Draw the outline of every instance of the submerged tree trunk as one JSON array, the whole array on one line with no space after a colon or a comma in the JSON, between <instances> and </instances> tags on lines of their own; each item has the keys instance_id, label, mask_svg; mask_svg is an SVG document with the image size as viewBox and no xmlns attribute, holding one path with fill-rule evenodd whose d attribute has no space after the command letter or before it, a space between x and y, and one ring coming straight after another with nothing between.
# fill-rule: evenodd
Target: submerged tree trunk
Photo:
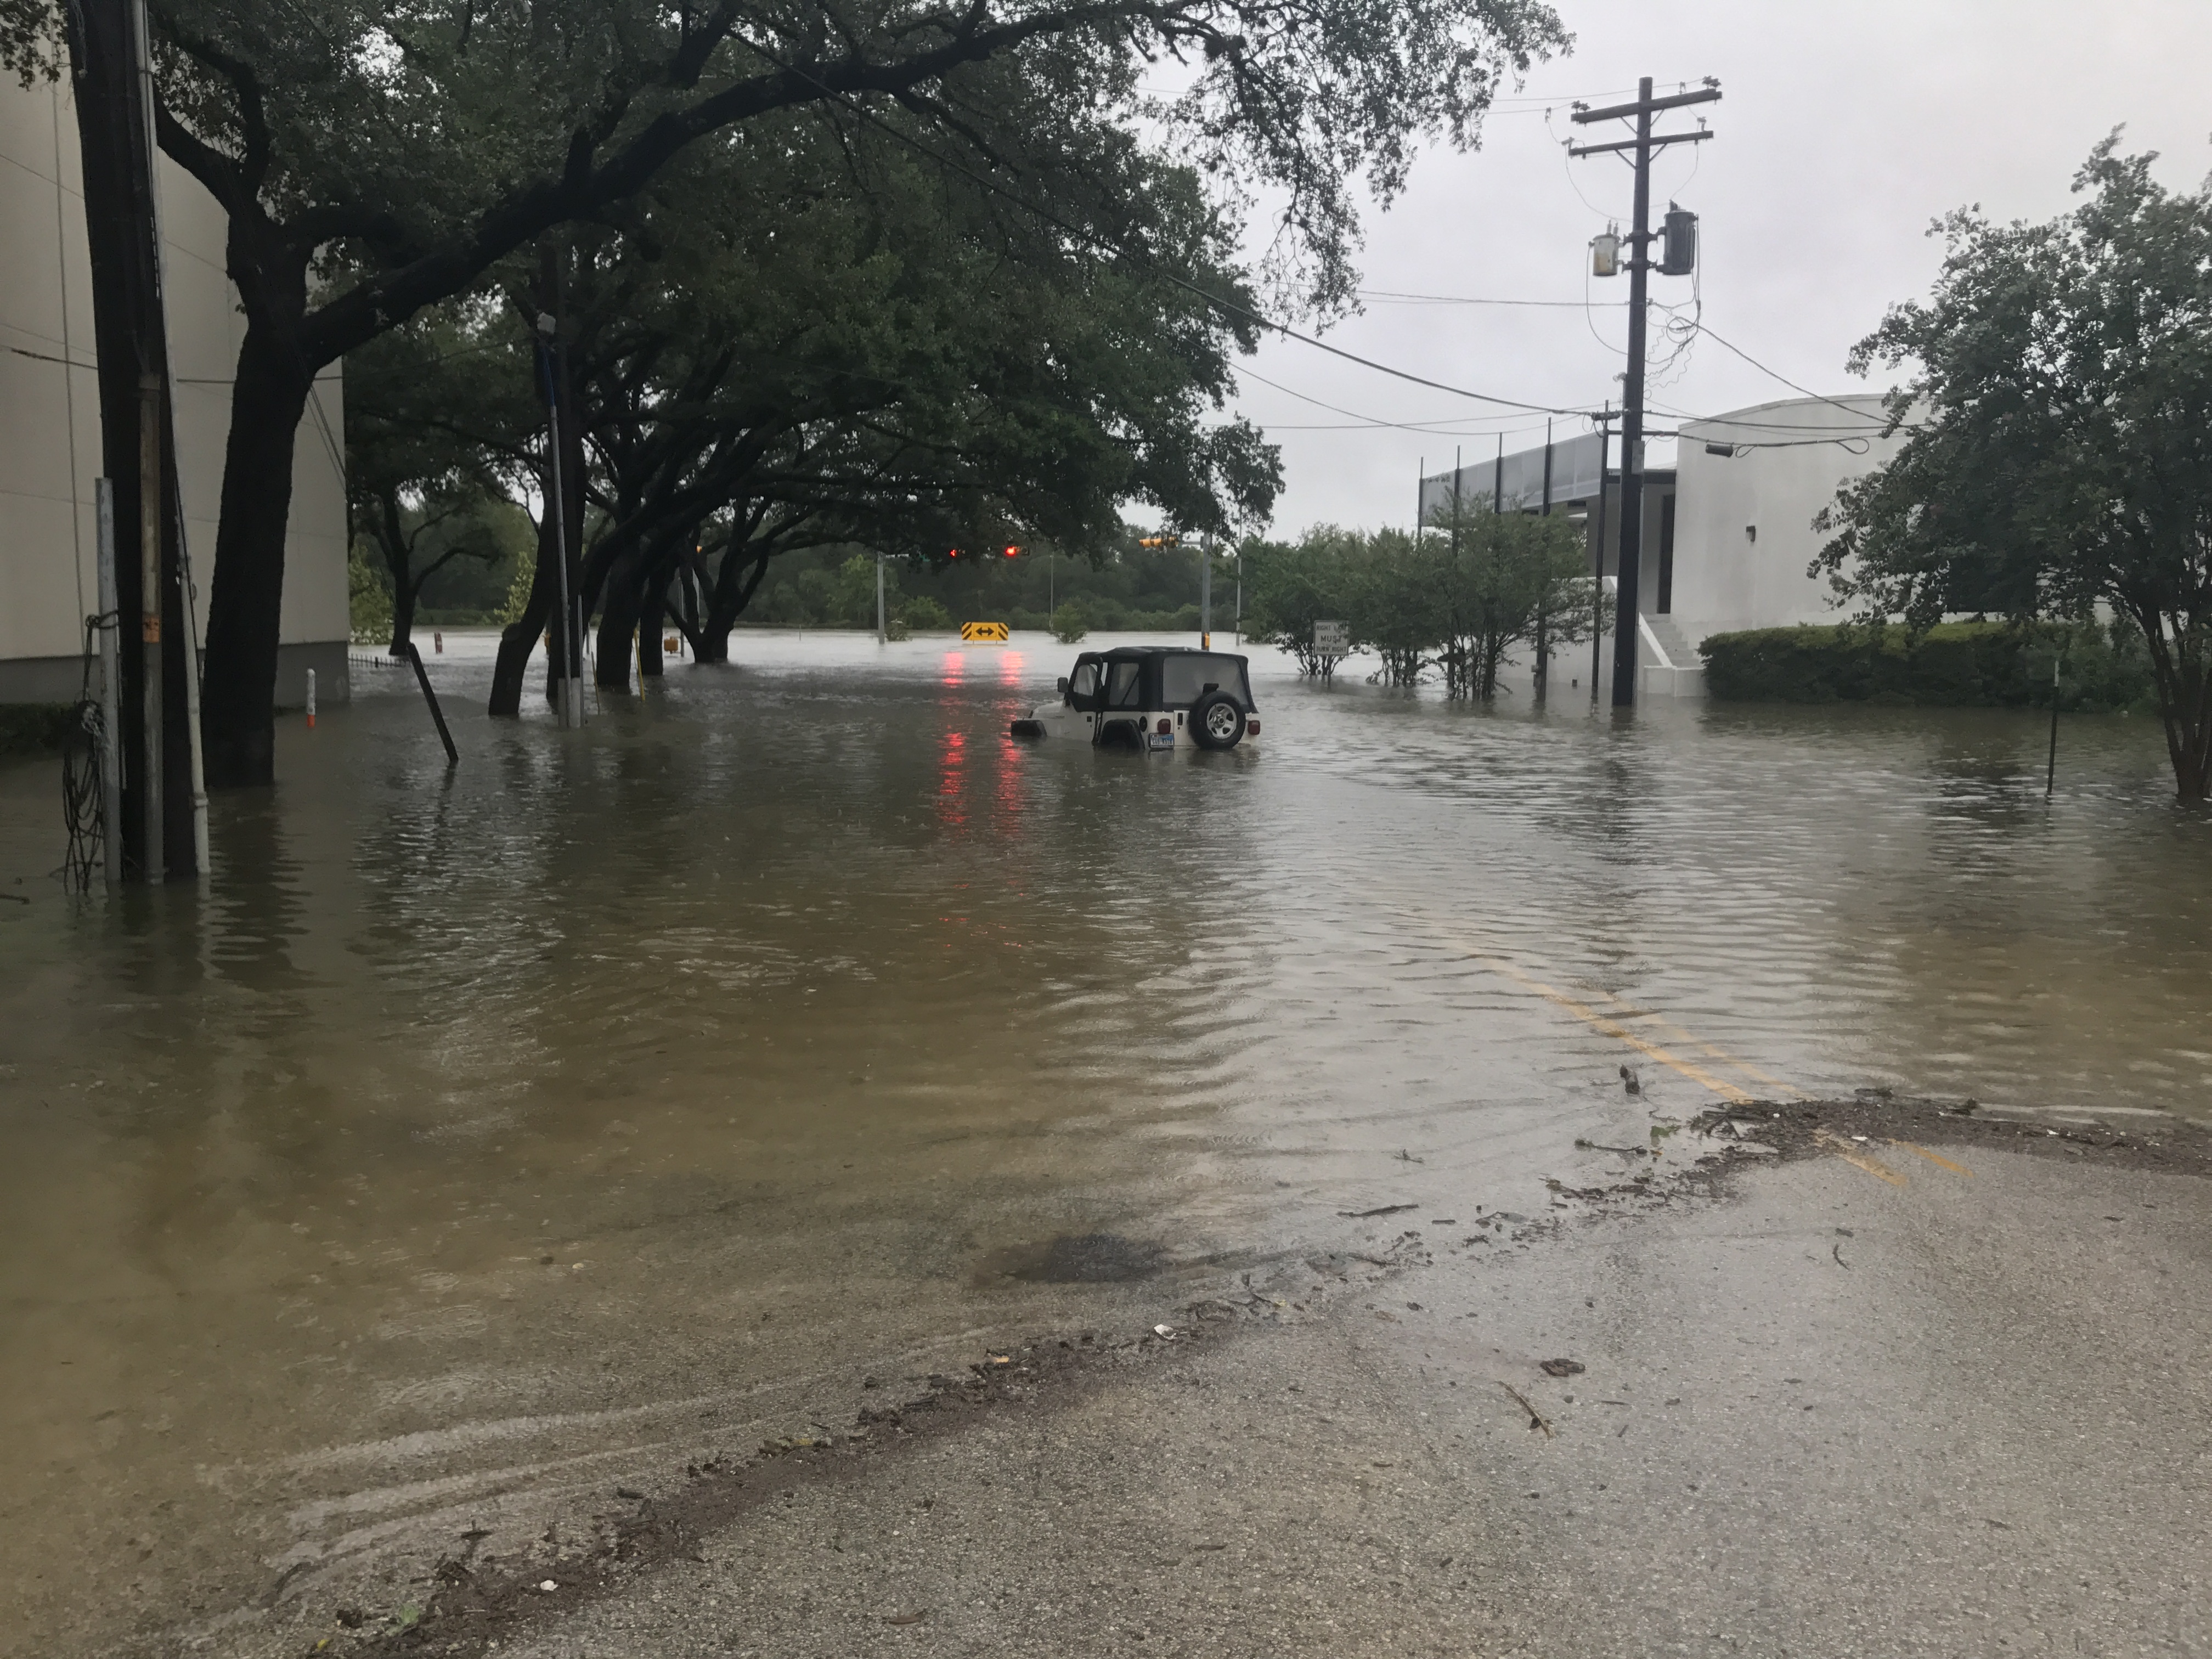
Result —
<instances>
[{"instance_id":1,"label":"submerged tree trunk","mask_svg":"<svg viewBox=\"0 0 2212 1659\"><path fill-rule=\"evenodd\" d=\"M273 783L273 732L287 529L297 433L313 386L312 372L259 321L250 319L237 364L222 492L202 694L202 721L205 772L210 788L257 786Z\"/></svg>"},{"instance_id":2,"label":"submerged tree trunk","mask_svg":"<svg viewBox=\"0 0 2212 1659\"><path fill-rule=\"evenodd\" d=\"M2165 614L2154 606L2130 606L2136 624L2142 629L2150 657L2160 715L2180 802L2185 805L2204 805L2212 788L2212 680L2203 651L2185 627L2177 626L2169 635Z\"/></svg>"},{"instance_id":3,"label":"submerged tree trunk","mask_svg":"<svg viewBox=\"0 0 2212 1659\"><path fill-rule=\"evenodd\" d=\"M646 583L639 623L638 671L641 679L663 678L665 671L663 630L669 617L668 592L677 573L673 566L665 566Z\"/></svg>"},{"instance_id":4,"label":"submerged tree trunk","mask_svg":"<svg viewBox=\"0 0 2212 1659\"><path fill-rule=\"evenodd\" d=\"M629 660L642 608L645 572L651 556L645 550L635 550L627 557L617 561L608 572L604 588L594 667L594 682L602 689L627 693L630 689Z\"/></svg>"},{"instance_id":5,"label":"submerged tree trunk","mask_svg":"<svg viewBox=\"0 0 2212 1659\"><path fill-rule=\"evenodd\" d=\"M396 584L393 597L393 628L388 655L403 659L407 656L419 595L419 587L403 580Z\"/></svg>"},{"instance_id":6,"label":"submerged tree trunk","mask_svg":"<svg viewBox=\"0 0 2212 1659\"><path fill-rule=\"evenodd\" d=\"M735 547L725 552L695 649L697 661L721 663L728 661L728 640L732 629L758 589L765 575L773 549L765 547L750 561L743 559Z\"/></svg>"},{"instance_id":7,"label":"submerged tree trunk","mask_svg":"<svg viewBox=\"0 0 2212 1659\"><path fill-rule=\"evenodd\" d=\"M493 718L518 718L528 665L538 639L545 634L556 606L559 572L552 513L549 507L539 521L538 556L530 591L521 617L501 632L488 712Z\"/></svg>"}]
</instances>

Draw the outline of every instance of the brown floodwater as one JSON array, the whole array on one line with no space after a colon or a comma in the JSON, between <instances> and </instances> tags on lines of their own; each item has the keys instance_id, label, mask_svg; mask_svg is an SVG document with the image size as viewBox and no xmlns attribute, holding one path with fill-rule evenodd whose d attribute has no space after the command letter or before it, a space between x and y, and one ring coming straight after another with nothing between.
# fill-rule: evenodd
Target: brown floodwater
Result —
<instances>
[{"instance_id":1,"label":"brown floodwater","mask_svg":"<svg viewBox=\"0 0 2212 1659\"><path fill-rule=\"evenodd\" d=\"M653 1466L844 1418L860 1379L947 1369L1018 1333L1152 1316L1257 1262L1379 1227L1547 1202L1540 1181L1614 1167L1574 1141L1618 1142L1717 1098L1884 1085L2040 1107L2204 1113L2212 1073L2212 819L2174 808L2155 726L2120 717L2065 722L2056 800L2043 800L2044 724L2012 712L1656 706L1620 721L1570 691L1548 713L1298 682L1271 653L1255 659L1264 738L1238 752L1149 757L1009 741L1005 725L1073 656L1039 635L1003 647L744 634L735 669L684 669L577 732L482 719L488 643L456 635L434 663L463 753L451 775L408 678L362 666L353 705L281 723L279 787L214 803L215 879L117 903L64 900L52 764L0 769L0 1061L2 1652L271 1642L302 1586ZM1369 1223L1343 1214L1398 1202L1419 1212Z\"/></svg>"}]
</instances>

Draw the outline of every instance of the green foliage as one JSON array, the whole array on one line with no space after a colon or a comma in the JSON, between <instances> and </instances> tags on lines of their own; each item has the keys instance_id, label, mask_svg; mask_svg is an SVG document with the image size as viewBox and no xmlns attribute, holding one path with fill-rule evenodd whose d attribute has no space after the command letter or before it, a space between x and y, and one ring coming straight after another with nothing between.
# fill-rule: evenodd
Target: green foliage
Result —
<instances>
[{"instance_id":1,"label":"green foliage","mask_svg":"<svg viewBox=\"0 0 2212 1659\"><path fill-rule=\"evenodd\" d=\"M1368 535L1344 538L1340 556L1346 562L1345 590L1350 601L1347 617L1353 647L1374 652L1382 660L1377 678L1385 684L1407 687L1418 683L1433 665L1432 654L1446 640L1448 614L1438 582L1444 568L1434 546L1405 532L1388 527Z\"/></svg>"},{"instance_id":2,"label":"green foliage","mask_svg":"<svg viewBox=\"0 0 2212 1659\"><path fill-rule=\"evenodd\" d=\"M1489 699L1496 695L1498 672L1521 645L1541 642L1546 650L1589 637L1593 608L1582 535L1565 518L1494 513L1470 502L1461 510L1440 507L1428 532L1419 538L1389 528L1369 533L1327 526L1313 527L1297 544L1248 543L1248 635L1291 649L1306 673L1326 672L1312 642L1316 621L1340 620L1347 623L1353 648L1372 652L1382 660L1376 678L1392 685L1410 685L1441 668L1449 696Z\"/></svg>"},{"instance_id":3,"label":"green foliage","mask_svg":"<svg viewBox=\"0 0 2212 1659\"><path fill-rule=\"evenodd\" d=\"M1295 544L1250 539L1244 545L1244 632L1248 638L1291 652L1302 674L1323 673L1328 660L1313 649L1314 623L1322 620L1349 620L1352 611L1351 566L1346 556L1348 533L1332 526L1317 526Z\"/></svg>"},{"instance_id":4,"label":"green foliage","mask_svg":"<svg viewBox=\"0 0 2212 1659\"><path fill-rule=\"evenodd\" d=\"M1431 604L1442 609L1439 659L1449 695L1492 700L1496 693L1498 672L1521 644L1552 646L1588 638L1595 611L1588 553L1581 532L1566 518L1498 512L1454 497L1435 508L1422 551L1432 565L1442 555Z\"/></svg>"},{"instance_id":5,"label":"green foliage","mask_svg":"<svg viewBox=\"0 0 2212 1659\"><path fill-rule=\"evenodd\" d=\"M392 598L388 575L356 540L349 551L349 633L352 642L383 646L391 643L393 618Z\"/></svg>"},{"instance_id":6,"label":"green foliage","mask_svg":"<svg viewBox=\"0 0 2212 1659\"><path fill-rule=\"evenodd\" d=\"M1996 225L1969 210L1943 222L1948 256L1929 301L1899 306L1853 353L1854 369L1915 363L1915 379L1891 397L1892 417L1912 430L1888 465L1845 486L1817 525L1836 533L1813 564L1871 618L1899 617L1919 630L1961 611L2027 617L2086 616L2100 605L2132 620L2146 651L2180 797L2202 802L2212 781L2212 190L2173 196L2148 176L2149 156L2120 157L2114 135L2094 150L2075 182L2084 204L2049 223Z\"/></svg>"},{"instance_id":7,"label":"green foliage","mask_svg":"<svg viewBox=\"0 0 2212 1659\"><path fill-rule=\"evenodd\" d=\"M1057 641L1064 645L1077 644L1086 637L1089 630L1086 613L1080 600L1071 599L1061 603L1050 617L1048 627Z\"/></svg>"},{"instance_id":8,"label":"green foliage","mask_svg":"<svg viewBox=\"0 0 2212 1659\"><path fill-rule=\"evenodd\" d=\"M831 619L848 625L872 628L875 623L878 562L874 556L855 553L839 567L825 607ZM896 588L890 573L886 569L884 578L886 611L896 601Z\"/></svg>"},{"instance_id":9,"label":"green foliage","mask_svg":"<svg viewBox=\"0 0 2212 1659\"><path fill-rule=\"evenodd\" d=\"M1859 702L1890 705L2050 707L2053 656L2062 653L2059 707L2071 712L2102 712L2154 706L2154 690L2141 632L2121 618L2107 627L2091 621L2069 623L1944 623L1917 632L1896 625L1802 626L1714 635L1701 642L1709 694L1718 701L1815 703Z\"/></svg>"},{"instance_id":10,"label":"green foliage","mask_svg":"<svg viewBox=\"0 0 2212 1659\"><path fill-rule=\"evenodd\" d=\"M507 590L493 619L504 628L521 620L535 581L538 560L538 547L534 536L518 551Z\"/></svg>"},{"instance_id":11,"label":"green foliage","mask_svg":"<svg viewBox=\"0 0 2212 1659\"><path fill-rule=\"evenodd\" d=\"M954 625L953 617L941 601L928 593L906 597L901 603L900 615L902 623L909 630L938 631L950 630Z\"/></svg>"}]
</instances>

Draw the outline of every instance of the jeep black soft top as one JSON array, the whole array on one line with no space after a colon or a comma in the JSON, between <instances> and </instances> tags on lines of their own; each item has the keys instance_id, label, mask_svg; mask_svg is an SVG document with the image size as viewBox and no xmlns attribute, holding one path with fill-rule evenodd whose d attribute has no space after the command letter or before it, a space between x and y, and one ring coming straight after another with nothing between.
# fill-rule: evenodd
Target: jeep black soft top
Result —
<instances>
[{"instance_id":1,"label":"jeep black soft top","mask_svg":"<svg viewBox=\"0 0 2212 1659\"><path fill-rule=\"evenodd\" d=\"M1256 712L1249 688L1247 659L1243 655L1174 647L1127 646L1080 653L1068 678L1066 701L1074 708L1088 710L1174 711L1192 708L1209 689L1216 688L1235 699L1248 715Z\"/></svg>"}]
</instances>

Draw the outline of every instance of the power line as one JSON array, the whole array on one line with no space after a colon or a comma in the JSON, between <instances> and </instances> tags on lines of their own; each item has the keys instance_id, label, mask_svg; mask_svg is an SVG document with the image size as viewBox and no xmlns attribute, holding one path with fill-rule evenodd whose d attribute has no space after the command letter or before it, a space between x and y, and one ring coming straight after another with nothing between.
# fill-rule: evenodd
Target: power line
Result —
<instances>
[{"instance_id":1,"label":"power line","mask_svg":"<svg viewBox=\"0 0 2212 1659\"><path fill-rule=\"evenodd\" d=\"M1394 303L1423 303L1441 305L1577 309L1584 308L1584 301L1449 296L1362 289L1357 291L1362 300L1376 300ZM1625 301L1613 302L1593 302L1607 307L1626 305Z\"/></svg>"},{"instance_id":2,"label":"power line","mask_svg":"<svg viewBox=\"0 0 2212 1659\"><path fill-rule=\"evenodd\" d=\"M1238 364L1232 372L1300 400L1364 423L1367 428L1402 429L1444 435L1493 435L1486 431L1479 434L1463 434L1452 430L1474 422L1516 418L1511 416L1472 416L1460 418L1443 417L1425 421L1394 421L1367 416L1328 402L1273 380L1245 366ZM1537 429L1531 426L1511 429L1516 432ZM1310 429L1349 429L1338 428L1316 428ZM1300 429L1285 426L1283 429Z\"/></svg>"},{"instance_id":3,"label":"power line","mask_svg":"<svg viewBox=\"0 0 2212 1659\"><path fill-rule=\"evenodd\" d=\"M1863 418L1864 411L1854 409L1823 394L1814 392L1762 363L1711 330L1699 320L1692 320L1686 325L1678 319L1669 324L1669 331L1702 332L1744 362L1778 382L1803 395Z\"/></svg>"}]
</instances>

